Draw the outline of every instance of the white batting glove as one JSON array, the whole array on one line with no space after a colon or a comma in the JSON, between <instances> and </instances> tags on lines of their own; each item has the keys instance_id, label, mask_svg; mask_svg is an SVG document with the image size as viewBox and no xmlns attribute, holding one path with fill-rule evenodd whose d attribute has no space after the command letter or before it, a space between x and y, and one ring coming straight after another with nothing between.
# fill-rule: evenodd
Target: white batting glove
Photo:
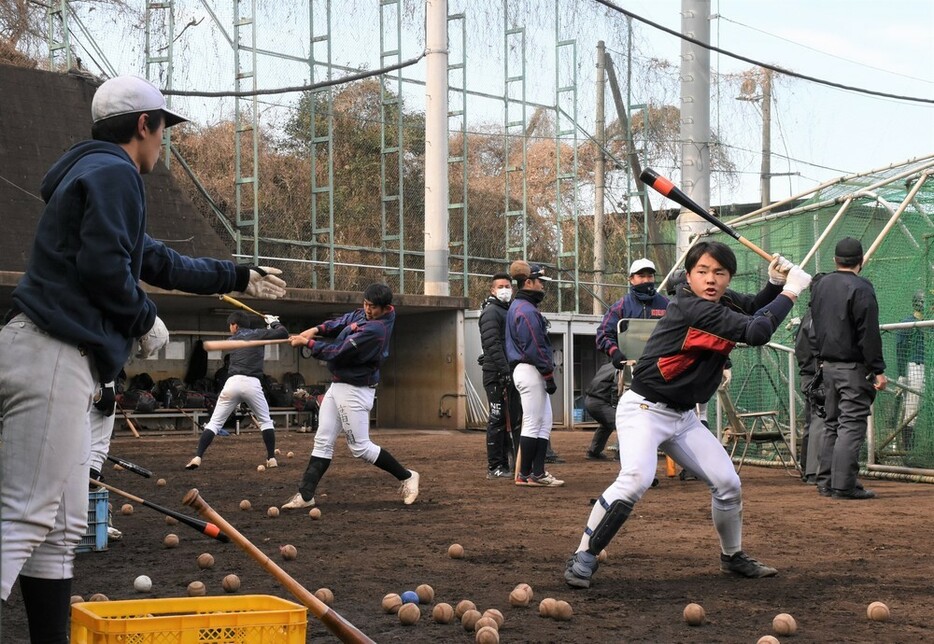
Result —
<instances>
[{"instance_id":1,"label":"white batting glove","mask_svg":"<svg viewBox=\"0 0 934 644\"><path fill-rule=\"evenodd\" d=\"M141 359L145 359L155 354L169 342L169 333L163 321L157 316L152 328L144 335L138 339L139 347L136 357Z\"/></svg>"},{"instance_id":2,"label":"white batting glove","mask_svg":"<svg viewBox=\"0 0 934 644\"><path fill-rule=\"evenodd\" d=\"M801 292L809 286L811 282L812 276L796 265L791 268L788 274L787 280L783 287L783 291L792 293L796 296L800 296Z\"/></svg>"},{"instance_id":3,"label":"white batting glove","mask_svg":"<svg viewBox=\"0 0 934 644\"><path fill-rule=\"evenodd\" d=\"M723 372L721 383L719 389L726 389L729 385L732 379L732 372L730 368L725 368Z\"/></svg>"},{"instance_id":4,"label":"white batting glove","mask_svg":"<svg viewBox=\"0 0 934 644\"><path fill-rule=\"evenodd\" d=\"M283 274L278 268L257 266L258 267L250 267L250 275L249 282L244 292L254 297L266 299L274 299L286 296L285 281L276 276Z\"/></svg>"},{"instance_id":5,"label":"white batting glove","mask_svg":"<svg viewBox=\"0 0 934 644\"><path fill-rule=\"evenodd\" d=\"M264 318L265 324L266 322L267 327L279 322L279 317L277 316L269 315L265 315Z\"/></svg>"},{"instance_id":6,"label":"white batting glove","mask_svg":"<svg viewBox=\"0 0 934 644\"><path fill-rule=\"evenodd\" d=\"M769 282L774 285L785 285L788 274L793 265L789 260L778 254L773 254L773 258L768 267L769 278Z\"/></svg>"}]
</instances>

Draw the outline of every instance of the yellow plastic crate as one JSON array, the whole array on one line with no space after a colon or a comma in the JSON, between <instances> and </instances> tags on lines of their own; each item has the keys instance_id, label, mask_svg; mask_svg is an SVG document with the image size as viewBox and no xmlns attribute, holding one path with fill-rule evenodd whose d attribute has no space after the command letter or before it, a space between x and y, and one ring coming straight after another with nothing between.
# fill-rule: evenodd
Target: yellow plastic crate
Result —
<instances>
[{"instance_id":1,"label":"yellow plastic crate","mask_svg":"<svg viewBox=\"0 0 934 644\"><path fill-rule=\"evenodd\" d=\"M231 595L211 597L174 598L77 603L72 605L71 644L303 644L306 640L307 610L304 606L269 595Z\"/></svg>"}]
</instances>

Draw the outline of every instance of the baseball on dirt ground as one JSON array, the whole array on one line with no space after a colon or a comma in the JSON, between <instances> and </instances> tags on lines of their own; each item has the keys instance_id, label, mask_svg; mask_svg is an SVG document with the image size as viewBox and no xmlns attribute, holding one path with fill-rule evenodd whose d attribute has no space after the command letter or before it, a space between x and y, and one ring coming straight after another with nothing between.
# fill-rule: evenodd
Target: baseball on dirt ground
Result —
<instances>
[{"instance_id":1,"label":"baseball on dirt ground","mask_svg":"<svg viewBox=\"0 0 934 644\"><path fill-rule=\"evenodd\" d=\"M540 616L545 617L553 617L556 602L557 601L553 598L548 597L541 600L539 607L539 612Z\"/></svg>"},{"instance_id":2,"label":"baseball on dirt ground","mask_svg":"<svg viewBox=\"0 0 934 644\"><path fill-rule=\"evenodd\" d=\"M241 510L246 511L250 510L252 507L252 505L250 501L246 499L242 499L239 505L239 506Z\"/></svg>"},{"instance_id":3,"label":"baseball on dirt ground","mask_svg":"<svg viewBox=\"0 0 934 644\"><path fill-rule=\"evenodd\" d=\"M555 620L562 621L570 621L573 615L573 610L571 606L567 601L561 600L556 600L553 616Z\"/></svg>"},{"instance_id":4,"label":"baseball on dirt ground","mask_svg":"<svg viewBox=\"0 0 934 644\"><path fill-rule=\"evenodd\" d=\"M236 592L240 589L241 581L239 577L235 574L229 574L224 577L222 582L222 586L225 592L232 593Z\"/></svg>"},{"instance_id":5,"label":"baseball on dirt ground","mask_svg":"<svg viewBox=\"0 0 934 644\"><path fill-rule=\"evenodd\" d=\"M171 526L177 525L179 523L177 519L171 516L167 516L166 515L165 520L166 525Z\"/></svg>"},{"instance_id":6,"label":"baseball on dirt ground","mask_svg":"<svg viewBox=\"0 0 934 644\"><path fill-rule=\"evenodd\" d=\"M274 451L274 455L276 456L280 456L281 454L281 450L278 448L277 447Z\"/></svg>"},{"instance_id":7,"label":"baseball on dirt ground","mask_svg":"<svg viewBox=\"0 0 934 644\"><path fill-rule=\"evenodd\" d=\"M382 609L387 613L397 613L402 605L401 597L395 593L391 593L384 596L381 603Z\"/></svg>"},{"instance_id":8,"label":"baseball on dirt ground","mask_svg":"<svg viewBox=\"0 0 934 644\"><path fill-rule=\"evenodd\" d=\"M179 539L177 535L173 533L170 533L165 536L163 540L163 544L165 548L173 548L177 547L179 543Z\"/></svg>"},{"instance_id":9,"label":"baseball on dirt ground","mask_svg":"<svg viewBox=\"0 0 934 644\"><path fill-rule=\"evenodd\" d=\"M510 592L509 599L510 605L518 607L524 607L529 605L529 596L527 591L523 588L517 587Z\"/></svg>"},{"instance_id":10,"label":"baseball on dirt ground","mask_svg":"<svg viewBox=\"0 0 934 644\"><path fill-rule=\"evenodd\" d=\"M134 510L134 509L132 505L127 503L128 504L123 504L121 507L121 514L124 515L132 515Z\"/></svg>"},{"instance_id":11,"label":"baseball on dirt ground","mask_svg":"<svg viewBox=\"0 0 934 644\"><path fill-rule=\"evenodd\" d=\"M888 607L884 602L874 601L867 606L867 615L870 620L877 621L887 621L890 616L890 611Z\"/></svg>"},{"instance_id":12,"label":"baseball on dirt ground","mask_svg":"<svg viewBox=\"0 0 934 644\"><path fill-rule=\"evenodd\" d=\"M780 641L775 637L771 635L766 635L761 637L757 640L757 644L780 644Z\"/></svg>"},{"instance_id":13,"label":"baseball on dirt ground","mask_svg":"<svg viewBox=\"0 0 934 644\"><path fill-rule=\"evenodd\" d=\"M450 558L455 559L459 559L463 558L464 554L464 547L456 543L451 545L448 549L448 554Z\"/></svg>"},{"instance_id":14,"label":"baseball on dirt ground","mask_svg":"<svg viewBox=\"0 0 934 644\"><path fill-rule=\"evenodd\" d=\"M442 602L436 605L435 606L432 611L432 618L436 623L447 624L453 620L454 614L454 609L450 604Z\"/></svg>"},{"instance_id":15,"label":"baseball on dirt ground","mask_svg":"<svg viewBox=\"0 0 934 644\"><path fill-rule=\"evenodd\" d=\"M290 451L286 454L287 458L293 458L294 456L294 452Z\"/></svg>"},{"instance_id":16,"label":"baseball on dirt ground","mask_svg":"<svg viewBox=\"0 0 934 644\"><path fill-rule=\"evenodd\" d=\"M163 487L167 484L166 479L162 478L158 478L160 479L157 479L156 484L158 487Z\"/></svg>"},{"instance_id":17,"label":"baseball on dirt ground","mask_svg":"<svg viewBox=\"0 0 934 644\"><path fill-rule=\"evenodd\" d=\"M597 556L597 561L598 563L602 563L606 561L608 556L607 551L603 548Z\"/></svg>"},{"instance_id":18,"label":"baseball on dirt ground","mask_svg":"<svg viewBox=\"0 0 934 644\"><path fill-rule=\"evenodd\" d=\"M417 587L415 591L418 597L419 603L424 604L429 604L433 601L435 593L433 588L428 584L422 584Z\"/></svg>"},{"instance_id":19,"label":"baseball on dirt ground","mask_svg":"<svg viewBox=\"0 0 934 644\"><path fill-rule=\"evenodd\" d=\"M284 560L290 561L296 559L297 555L297 550L295 546L290 544L287 544L280 547L280 553Z\"/></svg>"},{"instance_id":20,"label":"baseball on dirt ground","mask_svg":"<svg viewBox=\"0 0 934 644\"><path fill-rule=\"evenodd\" d=\"M193 581L188 584L187 591L188 596L194 597L197 596L202 596L206 595L206 588L203 582L199 581Z\"/></svg>"},{"instance_id":21,"label":"baseball on dirt ground","mask_svg":"<svg viewBox=\"0 0 934 644\"><path fill-rule=\"evenodd\" d=\"M109 601L109 598L105 594L101 593L94 593L89 597L88 601L92 602Z\"/></svg>"},{"instance_id":22,"label":"baseball on dirt ground","mask_svg":"<svg viewBox=\"0 0 934 644\"><path fill-rule=\"evenodd\" d=\"M773 618L772 625L776 634L784 636L788 635L792 635L796 632L797 626L796 621L793 616L787 613L780 613Z\"/></svg>"},{"instance_id":23,"label":"baseball on dirt ground","mask_svg":"<svg viewBox=\"0 0 934 644\"><path fill-rule=\"evenodd\" d=\"M475 623L481 618L481 613L475 609L466 610L461 617L461 623L465 630L473 632Z\"/></svg>"},{"instance_id":24,"label":"baseball on dirt ground","mask_svg":"<svg viewBox=\"0 0 934 644\"><path fill-rule=\"evenodd\" d=\"M312 520L319 520L322 514L320 508L314 507L309 510L309 515Z\"/></svg>"},{"instance_id":25,"label":"baseball on dirt ground","mask_svg":"<svg viewBox=\"0 0 934 644\"><path fill-rule=\"evenodd\" d=\"M419 604L419 597L415 591L408 590L401 593L401 599L403 603L412 603Z\"/></svg>"},{"instance_id":26,"label":"baseball on dirt ground","mask_svg":"<svg viewBox=\"0 0 934 644\"><path fill-rule=\"evenodd\" d=\"M497 630L488 626L477 631L475 638L475 642L478 644L499 644L499 634Z\"/></svg>"},{"instance_id":27,"label":"baseball on dirt ground","mask_svg":"<svg viewBox=\"0 0 934 644\"><path fill-rule=\"evenodd\" d=\"M213 567L215 562L213 555L209 553L201 553L197 559L197 563L200 569L209 569Z\"/></svg>"},{"instance_id":28,"label":"baseball on dirt ground","mask_svg":"<svg viewBox=\"0 0 934 644\"><path fill-rule=\"evenodd\" d=\"M420 617L420 610L418 604L408 603L400 606L398 613L399 621L404 625L410 625L416 623Z\"/></svg>"},{"instance_id":29,"label":"baseball on dirt ground","mask_svg":"<svg viewBox=\"0 0 934 644\"><path fill-rule=\"evenodd\" d=\"M323 587L315 591L314 595L323 603L328 606L332 605L334 601L334 593L329 588Z\"/></svg>"},{"instance_id":30,"label":"baseball on dirt ground","mask_svg":"<svg viewBox=\"0 0 934 644\"><path fill-rule=\"evenodd\" d=\"M491 627L497 630L499 629L499 625L494 618L485 616L481 616L474 624L474 630L478 631L485 627Z\"/></svg>"},{"instance_id":31,"label":"baseball on dirt ground","mask_svg":"<svg viewBox=\"0 0 934 644\"><path fill-rule=\"evenodd\" d=\"M464 613L469 610L476 610L476 606L474 602L468 599L464 599L457 603L455 607L455 611L454 615L456 619L460 620Z\"/></svg>"},{"instance_id":32,"label":"baseball on dirt ground","mask_svg":"<svg viewBox=\"0 0 934 644\"><path fill-rule=\"evenodd\" d=\"M70 599L70 604L79 603L84 602L84 598L82 596L78 595L72 595Z\"/></svg>"},{"instance_id":33,"label":"baseball on dirt ground","mask_svg":"<svg viewBox=\"0 0 934 644\"><path fill-rule=\"evenodd\" d=\"M278 507L274 506L270 506L267 510L267 516L271 518L275 518L279 516L280 512Z\"/></svg>"},{"instance_id":34,"label":"baseball on dirt ground","mask_svg":"<svg viewBox=\"0 0 934 644\"><path fill-rule=\"evenodd\" d=\"M497 609L488 609L483 612L483 617L491 617L495 621L497 625L497 630L503 626L505 619L503 613Z\"/></svg>"},{"instance_id":35,"label":"baseball on dirt ground","mask_svg":"<svg viewBox=\"0 0 934 644\"><path fill-rule=\"evenodd\" d=\"M265 472L266 469L265 465L261 464L256 467L257 472Z\"/></svg>"},{"instance_id":36,"label":"baseball on dirt ground","mask_svg":"<svg viewBox=\"0 0 934 644\"><path fill-rule=\"evenodd\" d=\"M705 620L705 612L702 606L696 603L690 603L683 609L683 618L690 626L698 626L703 624Z\"/></svg>"},{"instance_id":37,"label":"baseball on dirt ground","mask_svg":"<svg viewBox=\"0 0 934 644\"><path fill-rule=\"evenodd\" d=\"M139 575L134 581L134 589L139 592L143 593L151 591L152 586L152 581L148 576L144 575Z\"/></svg>"},{"instance_id":38,"label":"baseball on dirt ground","mask_svg":"<svg viewBox=\"0 0 934 644\"><path fill-rule=\"evenodd\" d=\"M517 589L521 589L525 590L527 594L530 601L534 598L534 593L532 588L529 584L525 583L521 583L516 586Z\"/></svg>"}]
</instances>

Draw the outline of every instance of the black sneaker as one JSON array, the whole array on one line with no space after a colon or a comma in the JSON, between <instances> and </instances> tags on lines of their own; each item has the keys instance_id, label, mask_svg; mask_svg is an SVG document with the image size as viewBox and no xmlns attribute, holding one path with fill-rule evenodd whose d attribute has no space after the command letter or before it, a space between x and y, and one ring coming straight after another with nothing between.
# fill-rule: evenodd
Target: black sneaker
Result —
<instances>
[{"instance_id":1,"label":"black sneaker","mask_svg":"<svg viewBox=\"0 0 934 644\"><path fill-rule=\"evenodd\" d=\"M737 574L744 577L751 578L758 578L774 576L777 574L777 570L751 558L742 551L730 555L721 554L720 560L720 568L722 572Z\"/></svg>"},{"instance_id":2,"label":"black sneaker","mask_svg":"<svg viewBox=\"0 0 934 644\"><path fill-rule=\"evenodd\" d=\"M508 478L513 478L513 473L509 470L503 467L498 467L491 470L489 470L487 474L487 479Z\"/></svg>"},{"instance_id":3,"label":"black sneaker","mask_svg":"<svg viewBox=\"0 0 934 644\"><path fill-rule=\"evenodd\" d=\"M858 487L857 487L850 490L833 490L831 496L835 499L849 499L856 500L871 499L876 497L876 495L873 491Z\"/></svg>"},{"instance_id":4,"label":"black sneaker","mask_svg":"<svg viewBox=\"0 0 934 644\"><path fill-rule=\"evenodd\" d=\"M608 458L605 454L601 452L599 453L588 450L585 456L587 460L608 460Z\"/></svg>"},{"instance_id":5,"label":"black sneaker","mask_svg":"<svg viewBox=\"0 0 934 644\"><path fill-rule=\"evenodd\" d=\"M598 567L596 556L586 551L581 551L573 555L568 561L564 575L567 584L574 588L589 588L591 585L591 577Z\"/></svg>"},{"instance_id":6,"label":"black sneaker","mask_svg":"<svg viewBox=\"0 0 934 644\"><path fill-rule=\"evenodd\" d=\"M833 493L831 489L828 487L817 485L817 491L820 496L825 497L831 497Z\"/></svg>"}]
</instances>

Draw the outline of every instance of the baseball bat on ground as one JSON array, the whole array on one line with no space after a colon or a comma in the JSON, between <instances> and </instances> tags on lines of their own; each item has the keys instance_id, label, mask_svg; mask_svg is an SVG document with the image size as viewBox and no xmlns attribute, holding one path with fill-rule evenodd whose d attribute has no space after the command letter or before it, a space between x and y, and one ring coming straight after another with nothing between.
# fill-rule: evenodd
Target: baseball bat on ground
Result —
<instances>
[{"instance_id":1,"label":"baseball bat on ground","mask_svg":"<svg viewBox=\"0 0 934 644\"><path fill-rule=\"evenodd\" d=\"M200 515L214 522L224 530L236 544L256 561L303 604L324 624L327 629L341 641L350 644L364 644L374 642L370 638L311 593L261 551L218 514L200 495L198 489L190 489L183 499L184 504L196 509Z\"/></svg>"},{"instance_id":2,"label":"baseball bat on ground","mask_svg":"<svg viewBox=\"0 0 934 644\"><path fill-rule=\"evenodd\" d=\"M231 351L243 348L285 343L291 342L288 337L283 339L255 340L231 340L203 341L203 348L207 351Z\"/></svg>"},{"instance_id":3,"label":"baseball bat on ground","mask_svg":"<svg viewBox=\"0 0 934 644\"><path fill-rule=\"evenodd\" d=\"M110 461L119 465L125 469L146 478L150 478L153 475L151 471L127 460L107 454L106 458Z\"/></svg>"},{"instance_id":4,"label":"baseball bat on ground","mask_svg":"<svg viewBox=\"0 0 934 644\"><path fill-rule=\"evenodd\" d=\"M228 303L238 308L240 308L246 311L254 314L262 318L266 318L264 314L259 312L245 304L235 298L225 294L219 296L219 299Z\"/></svg>"},{"instance_id":5,"label":"baseball bat on ground","mask_svg":"<svg viewBox=\"0 0 934 644\"><path fill-rule=\"evenodd\" d=\"M652 169L647 168L640 174L640 179L643 183L659 193L700 216L705 220L735 239L770 263L773 258L769 253L739 234L736 230L710 213L673 184L670 180L658 174Z\"/></svg>"},{"instance_id":6,"label":"baseball bat on ground","mask_svg":"<svg viewBox=\"0 0 934 644\"><path fill-rule=\"evenodd\" d=\"M226 543L230 541L229 537L220 530L216 524L203 521L175 511L151 502L94 479L89 479L92 485L104 488L118 495L141 504L165 515L175 518L180 522L196 530L221 542Z\"/></svg>"},{"instance_id":7,"label":"baseball bat on ground","mask_svg":"<svg viewBox=\"0 0 934 644\"><path fill-rule=\"evenodd\" d=\"M136 438L140 438L140 435L132 420L130 418L128 412L124 409L117 403L116 405L117 407L123 415L127 425Z\"/></svg>"}]
</instances>

